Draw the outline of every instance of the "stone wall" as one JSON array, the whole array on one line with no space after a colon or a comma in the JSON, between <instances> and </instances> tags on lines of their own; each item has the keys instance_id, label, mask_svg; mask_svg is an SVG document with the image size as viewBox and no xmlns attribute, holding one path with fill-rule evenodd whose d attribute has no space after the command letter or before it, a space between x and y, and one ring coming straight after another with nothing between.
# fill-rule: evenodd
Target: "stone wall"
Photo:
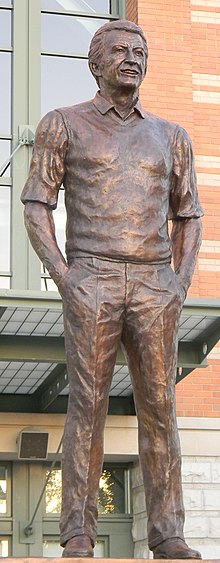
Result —
<instances>
[{"instance_id":1,"label":"stone wall","mask_svg":"<svg viewBox=\"0 0 220 563\"><path fill-rule=\"evenodd\" d=\"M220 558L220 457L183 456L182 471L185 511L186 509L185 534L186 540L188 544L200 550L204 559L213 559ZM142 475L138 463L135 463L132 470L133 510L133 527L134 557L141 558L153 557L146 546L146 524L147 524Z\"/></svg>"}]
</instances>

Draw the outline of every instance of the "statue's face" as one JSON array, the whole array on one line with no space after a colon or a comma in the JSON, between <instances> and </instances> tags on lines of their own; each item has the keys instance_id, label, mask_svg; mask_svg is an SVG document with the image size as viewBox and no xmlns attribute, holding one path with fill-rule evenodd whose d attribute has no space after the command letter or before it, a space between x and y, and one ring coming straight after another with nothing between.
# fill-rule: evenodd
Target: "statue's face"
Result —
<instances>
[{"instance_id":1,"label":"statue's face","mask_svg":"<svg viewBox=\"0 0 220 563\"><path fill-rule=\"evenodd\" d=\"M114 90L119 87L131 89L138 89L146 73L146 56L142 39L139 34L120 30L113 30L106 33L105 36L104 52L99 65L98 65L100 80L100 86L104 85L108 90Z\"/></svg>"}]
</instances>

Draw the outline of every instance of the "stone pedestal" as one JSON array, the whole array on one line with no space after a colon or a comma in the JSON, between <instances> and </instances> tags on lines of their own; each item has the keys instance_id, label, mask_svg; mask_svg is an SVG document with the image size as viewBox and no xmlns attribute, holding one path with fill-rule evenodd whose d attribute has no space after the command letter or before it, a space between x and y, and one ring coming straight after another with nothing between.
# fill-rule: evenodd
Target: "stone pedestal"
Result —
<instances>
[{"instance_id":1,"label":"stone pedestal","mask_svg":"<svg viewBox=\"0 0 220 563\"><path fill-rule=\"evenodd\" d=\"M94 560L98 563L143 563L144 560L147 563L152 563L152 559L121 559L105 558L107 559L99 558L95 558L91 559L85 558L46 558L40 557L22 558L10 557L5 559L7 563L63 563L66 561L73 561L79 563L88 563L88 561L94 561ZM216 560L210 559L212 560L203 560L203 563L220 563L220 559L214 559ZM181 560L165 560L169 563L180 563ZM192 563L192 558L191 560L184 560L184 563ZM201 560L193 560L196 563L201 563ZM160 560L153 560L156 561L162 561Z\"/></svg>"}]
</instances>

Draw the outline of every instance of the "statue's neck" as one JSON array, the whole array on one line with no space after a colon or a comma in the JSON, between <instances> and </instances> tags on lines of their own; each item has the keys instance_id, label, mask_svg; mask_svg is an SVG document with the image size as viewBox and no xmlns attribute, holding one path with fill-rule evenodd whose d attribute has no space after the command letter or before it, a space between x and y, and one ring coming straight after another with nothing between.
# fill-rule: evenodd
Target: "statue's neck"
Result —
<instances>
[{"instance_id":1,"label":"statue's neck","mask_svg":"<svg viewBox=\"0 0 220 563\"><path fill-rule=\"evenodd\" d=\"M126 91L118 91L120 90L110 92L103 87L100 87L100 94L111 103L122 118L123 119L127 117L133 110L134 107L137 102L138 96L138 90Z\"/></svg>"}]
</instances>

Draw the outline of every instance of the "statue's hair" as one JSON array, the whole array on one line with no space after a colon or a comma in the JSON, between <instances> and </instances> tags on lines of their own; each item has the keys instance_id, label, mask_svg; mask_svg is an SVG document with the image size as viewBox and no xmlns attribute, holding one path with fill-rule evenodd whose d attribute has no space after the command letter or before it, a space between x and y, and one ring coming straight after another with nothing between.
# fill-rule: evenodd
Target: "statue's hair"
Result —
<instances>
[{"instance_id":1,"label":"statue's hair","mask_svg":"<svg viewBox=\"0 0 220 563\"><path fill-rule=\"evenodd\" d=\"M133 22L126 20L118 20L109 22L100 27L95 33L91 41L89 49L88 57L88 61L90 69L96 80L99 86L98 76L97 78L94 74L90 63L99 63L103 55L105 38L105 34L113 30L119 30L129 32L136 33L140 35L143 41L143 45L146 57L146 59L148 55L148 51L146 39L144 34L141 28Z\"/></svg>"}]
</instances>

